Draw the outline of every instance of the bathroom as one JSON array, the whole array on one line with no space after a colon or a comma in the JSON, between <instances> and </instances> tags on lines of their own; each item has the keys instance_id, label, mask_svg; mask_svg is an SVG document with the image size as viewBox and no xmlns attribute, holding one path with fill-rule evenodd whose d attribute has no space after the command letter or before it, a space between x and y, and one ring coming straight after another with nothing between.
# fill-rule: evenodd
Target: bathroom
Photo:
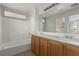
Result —
<instances>
[{"instance_id":1,"label":"bathroom","mask_svg":"<svg viewBox=\"0 0 79 59\"><path fill-rule=\"evenodd\" d=\"M79 24L79 3L0 3L0 56L38 56L36 55L41 56L69 56L73 55L74 57L74 55L78 56L79 54L79 50L78 52L79 46L78 48L79 44L79 32L78 34L79 30L78 26ZM66 53L64 52L67 47L69 49L68 47L74 48L73 49L70 53L69 50L66 50L69 53ZM53 48L51 48L51 44L53 45L53 44L57 46L54 46L56 50L58 47L58 51L57 49L54 53L53 50ZM60 48L60 47L64 47L65 48ZM54 42L52 43L50 44L50 42ZM48 51L51 50L51 52ZM57 53L56 51L57 51L59 52ZM70 46L73 45L72 47ZM62 52L60 52L61 50ZM56 45L57 44L59 45ZM60 45L62 46L59 46ZM74 50L75 49L77 50Z\"/></svg>"}]
</instances>

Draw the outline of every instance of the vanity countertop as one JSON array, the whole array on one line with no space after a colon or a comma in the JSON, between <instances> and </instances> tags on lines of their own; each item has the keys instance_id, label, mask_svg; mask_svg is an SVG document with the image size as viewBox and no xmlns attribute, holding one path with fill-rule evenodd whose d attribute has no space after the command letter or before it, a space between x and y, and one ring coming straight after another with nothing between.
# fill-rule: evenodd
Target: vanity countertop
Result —
<instances>
[{"instance_id":1,"label":"vanity countertop","mask_svg":"<svg viewBox=\"0 0 79 59\"><path fill-rule=\"evenodd\" d=\"M77 39L72 39L61 37L59 37L51 35L46 35L38 33L32 33L32 35L35 35L40 37L47 38L52 40L56 40L61 42L69 44L78 45L79 47L79 40Z\"/></svg>"}]
</instances>

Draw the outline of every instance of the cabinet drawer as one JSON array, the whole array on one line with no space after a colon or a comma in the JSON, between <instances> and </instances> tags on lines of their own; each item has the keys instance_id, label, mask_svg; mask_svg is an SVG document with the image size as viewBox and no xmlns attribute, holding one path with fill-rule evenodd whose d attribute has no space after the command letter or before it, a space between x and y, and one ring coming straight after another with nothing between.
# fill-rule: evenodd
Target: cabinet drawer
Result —
<instances>
[{"instance_id":1,"label":"cabinet drawer","mask_svg":"<svg viewBox=\"0 0 79 59\"><path fill-rule=\"evenodd\" d=\"M53 40L49 40L47 41L51 43L50 44L56 45L59 46L63 45L63 43L58 41Z\"/></svg>"},{"instance_id":2,"label":"cabinet drawer","mask_svg":"<svg viewBox=\"0 0 79 59\"><path fill-rule=\"evenodd\" d=\"M40 37L38 36L32 35L31 39L32 38L37 39Z\"/></svg>"},{"instance_id":3,"label":"cabinet drawer","mask_svg":"<svg viewBox=\"0 0 79 59\"><path fill-rule=\"evenodd\" d=\"M47 46L47 38L44 38L40 37L40 41L42 44L46 44Z\"/></svg>"}]
</instances>

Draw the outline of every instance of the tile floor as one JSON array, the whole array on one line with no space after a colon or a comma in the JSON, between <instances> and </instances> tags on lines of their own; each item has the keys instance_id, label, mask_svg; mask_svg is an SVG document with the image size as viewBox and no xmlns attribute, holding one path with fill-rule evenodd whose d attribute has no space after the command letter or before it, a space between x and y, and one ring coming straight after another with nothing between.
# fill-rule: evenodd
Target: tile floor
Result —
<instances>
[{"instance_id":1,"label":"tile floor","mask_svg":"<svg viewBox=\"0 0 79 59\"><path fill-rule=\"evenodd\" d=\"M30 50L26 50L28 51L25 51L15 55L16 56L37 56Z\"/></svg>"}]
</instances>

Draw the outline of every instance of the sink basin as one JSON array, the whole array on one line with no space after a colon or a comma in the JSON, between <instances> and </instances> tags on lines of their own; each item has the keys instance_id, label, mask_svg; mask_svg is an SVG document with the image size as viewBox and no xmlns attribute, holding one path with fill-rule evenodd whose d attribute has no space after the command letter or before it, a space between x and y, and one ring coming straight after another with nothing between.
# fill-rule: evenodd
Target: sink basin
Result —
<instances>
[{"instance_id":1,"label":"sink basin","mask_svg":"<svg viewBox=\"0 0 79 59\"><path fill-rule=\"evenodd\" d=\"M58 35L60 34L53 35L55 34L52 35L48 34L41 34L41 35L52 38L56 38L58 40L66 42L79 42L79 39L77 39L71 38L73 39L65 37L65 35L60 35L62 34Z\"/></svg>"},{"instance_id":2,"label":"sink basin","mask_svg":"<svg viewBox=\"0 0 79 59\"><path fill-rule=\"evenodd\" d=\"M68 42L79 42L79 40L74 39L64 38L59 38L59 39L64 41L66 42L70 41Z\"/></svg>"}]
</instances>

